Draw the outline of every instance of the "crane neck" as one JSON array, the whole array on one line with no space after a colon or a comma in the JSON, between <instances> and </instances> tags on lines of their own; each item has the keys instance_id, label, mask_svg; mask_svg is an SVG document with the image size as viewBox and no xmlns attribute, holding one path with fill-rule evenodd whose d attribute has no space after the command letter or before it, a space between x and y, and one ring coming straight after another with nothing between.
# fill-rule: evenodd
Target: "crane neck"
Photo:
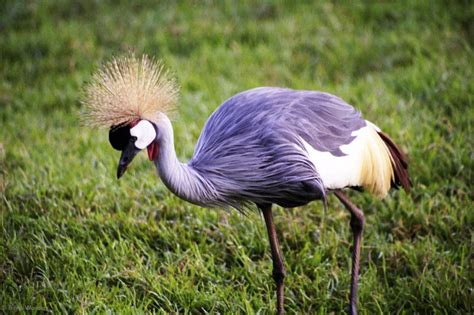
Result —
<instances>
[{"instance_id":1,"label":"crane neck","mask_svg":"<svg viewBox=\"0 0 474 315\"><path fill-rule=\"evenodd\" d=\"M181 163L177 158L174 143L174 134L172 125L169 119L164 114L156 123L158 130L158 135L157 140L159 148L159 153L154 162L160 177L163 182L168 189L180 198L192 203L204 206L208 204L212 201L212 195L213 187L209 181L197 170L185 163Z\"/></svg>"}]
</instances>

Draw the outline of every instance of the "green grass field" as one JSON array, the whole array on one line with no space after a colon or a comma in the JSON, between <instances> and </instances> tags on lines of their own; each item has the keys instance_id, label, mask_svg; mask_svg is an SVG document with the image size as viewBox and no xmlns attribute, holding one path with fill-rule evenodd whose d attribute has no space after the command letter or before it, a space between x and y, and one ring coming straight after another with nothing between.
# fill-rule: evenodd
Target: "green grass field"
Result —
<instances>
[{"instance_id":1,"label":"green grass field","mask_svg":"<svg viewBox=\"0 0 474 315\"><path fill-rule=\"evenodd\" d=\"M135 0L133 6L114 1L7 1L0 4L0 313L58 312L69 313L274 313L275 296L269 247L263 219L257 212L244 217L235 211L199 208L180 200L166 190L143 153L119 182L114 177L119 154L110 147L106 131L90 130L80 125L80 96L83 85L102 62L130 50L159 57L174 71L182 90L174 122L177 151L182 160L190 159L197 138L208 116L221 102L241 90L266 85L327 91L342 97L388 133L409 154L411 175L414 185L411 196L396 190L383 201L358 192L349 193L365 212L367 221L362 252L359 307L362 314L464 314L474 312L473 122L474 118L474 7L470 1L406 1L371 4L302 3L295 5L269 2L238 4L231 1L183 2L177 5ZM348 300L351 239L348 213L333 196L326 214L319 202L293 209L276 208L275 217L287 268L286 308L289 313L343 313Z\"/></svg>"}]
</instances>

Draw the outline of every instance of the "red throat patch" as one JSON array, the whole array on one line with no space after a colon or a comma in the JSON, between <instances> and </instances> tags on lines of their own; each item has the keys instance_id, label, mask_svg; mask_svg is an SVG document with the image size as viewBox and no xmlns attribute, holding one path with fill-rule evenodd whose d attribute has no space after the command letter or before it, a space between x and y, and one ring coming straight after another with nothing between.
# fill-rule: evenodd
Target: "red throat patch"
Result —
<instances>
[{"instance_id":1,"label":"red throat patch","mask_svg":"<svg viewBox=\"0 0 474 315\"><path fill-rule=\"evenodd\" d=\"M159 148L158 143L154 142L147 147L148 157L150 161L154 161L157 157L159 152Z\"/></svg>"}]
</instances>

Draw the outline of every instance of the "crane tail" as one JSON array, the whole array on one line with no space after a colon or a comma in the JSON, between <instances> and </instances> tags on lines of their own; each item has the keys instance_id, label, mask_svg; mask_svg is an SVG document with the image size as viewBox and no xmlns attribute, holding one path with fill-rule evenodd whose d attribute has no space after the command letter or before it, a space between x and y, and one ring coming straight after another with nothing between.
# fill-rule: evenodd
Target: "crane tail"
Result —
<instances>
[{"instance_id":1,"label":"crane tail","mask_svg":"<svg viewBox=\"0 0 474 315\"><path fill-rule=\"evenodd\" d=\"M407 158L400 148L384 133L375 125L368 121L366 126L352 133L354 139L350 143L339 146L343 154L342 156L337 156L327 152L318 151L302 139L302 142L307 153L324 185L325 188L331 190L349 187L361 187L369 192L382 198L386 196L391 188L403 187L409 193L411 183L409 178Z\"/></svg>"},{"instance_id":2,"label":"crane tail","mask_svg":"<svg viewBox=\"0 0 474 315\"><path fill-rule=\"evenodd\" d=\"M378 134L385 144L390 154L394 175L392 179L392 187L397 188L401 186L408 194L411 187L411 183L408 172L408 163L406 155L392 140L388 135L381 131L377 131Z\"/></svg>"}]
</instances>

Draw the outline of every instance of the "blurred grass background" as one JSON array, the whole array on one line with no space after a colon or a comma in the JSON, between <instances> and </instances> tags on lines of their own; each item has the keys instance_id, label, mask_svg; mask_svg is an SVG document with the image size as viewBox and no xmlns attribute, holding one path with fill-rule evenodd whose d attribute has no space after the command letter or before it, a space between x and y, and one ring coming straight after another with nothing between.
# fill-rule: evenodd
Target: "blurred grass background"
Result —
<instances>
[{"instance_id":1,"label":"blurred grass background","mask_svg":"<svg viewBox=\"0 0 474 315\"><path fill-rule=\"evenodd\" d=\"M81 87L102 62L131 49L163 59L166 65L175 72L181 86L181 98L174 122L177 151L182 160L189 159L202 127L210 113L227 98L242 90L266 85L327 91L342 97L378 125L408 152L414 188L411 196L395 191L384 202L358 192L351 195L366 213L367 222L363 245L359 303L361 314L464 314L473 312L473 138L472 134L474 83L473 73L474 9L471 1L303 2L262 1L258 2L209 1L174 2L142 1L10 1L0 3L0 311L6 313L32 310L69 313L114 312L209 313L268 313L274 311L275 296L265 227L258 213L245 217L235 212L203 209L178 200L164 188L144 155L137 159L121 181L114 179L118 154L108 144L106 131L88 130L79 124ZM276 220L287 268L286 308L289 313L343 313L348 299L351 237L348 212L331 196L329 211L324 215L320 202L289 210L277 208Z\"/></svg>"}]
</instances>

